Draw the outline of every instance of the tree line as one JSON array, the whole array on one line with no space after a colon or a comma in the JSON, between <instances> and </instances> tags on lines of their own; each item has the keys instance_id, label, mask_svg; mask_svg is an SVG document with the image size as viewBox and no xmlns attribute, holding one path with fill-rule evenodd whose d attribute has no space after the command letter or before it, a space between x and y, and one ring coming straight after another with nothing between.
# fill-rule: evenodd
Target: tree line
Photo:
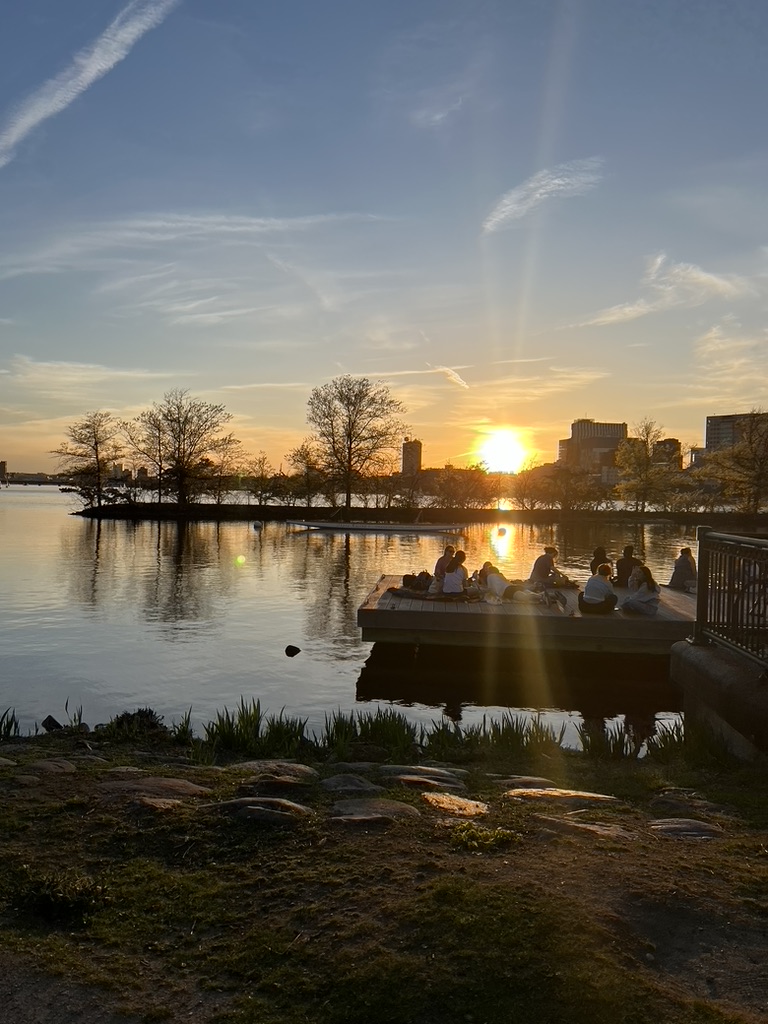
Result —
<instances>
[{"instance_id":1,"label":"tree line","mask_svg":"<svg viewBox=\"0 0 768 1024\"><path fill-rule=\"evenodd\" d=\"M753 514L768 508L768 415L756 409L742 417L737 443L710 453L695 466L682 470L679 457L660 444L662 429L650 418L635 425L634 436L620 443L615 456L617 484L604 484L591 469L565 462L543 465L530 462L516 474L491 473L480 463L465 469L450 466L405 477L399 470L400 445L408 429L402 419L405 409L385 384L344 374L311 391L307 404L307 422L312 432L284 457L290 472L276 471L263 451L251 454L227 428L233 416L223 406L195 398L185 389L172 389L149 408L127 422L102 409L87 414L69 426L64 443L52 452L85 507L98 507L117 502L138 502L143 495L184 506L202 499L221 503L235 492L248 493L260 504L310 505L319 500L328 505L394 507L492 508L506 502L520 510L598 511L622 506L639 512L656 511L679 513L730 509ZM127 462L133 467L129 479L114 479L113 466Z\"/></svg>"}]
</instances>

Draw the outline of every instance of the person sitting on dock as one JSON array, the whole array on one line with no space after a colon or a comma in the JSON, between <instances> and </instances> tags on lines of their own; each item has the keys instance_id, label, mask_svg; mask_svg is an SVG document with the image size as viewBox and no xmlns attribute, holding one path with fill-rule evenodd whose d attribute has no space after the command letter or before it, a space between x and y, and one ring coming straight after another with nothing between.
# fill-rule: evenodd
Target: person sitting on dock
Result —
<instances>
[{"instance_id":1,"label":"person sitting on dock","mask_svg":"<svg viewBox=\"0 0 768 1024\"><path fill-rule=\"evenodd\" d=\"M633 546L629 545L624 547L622 557L617 560L616 566L615 585L622 587L627 587L632 570L637 566L642 564L640 560L634 557L634 550Z\"/></svg>"},{"instance_id":2,"label":"person sitting on dock","mask_svg":"<svg viewBox=\"0 0 768 1024\"><path fill-rule=\"evenodd\" d=\"M580 611L584 614L611 614L616 607L618 599L611 582L611 567L608 563L604 563L598 567L597 571L585 584L584 592L578 594L578 603Z\"/></svg>"},{"instance_id":3,"label":"person sitting on dock","mask_svg":"<svg viewBox=\"0 0 768 1024\"><path fill-rule=\"evenodd\" d=\"M458 550L454 555L446 566L442 593L447 595L454 594L463 594L468 578L468 572L464 564L466 559L466 555L464 551Z\"/></svg>"},{"instance_id":4,"label":"person sitting on dock","mask_svg":"<svg viewBox=\"0 0 768 1024\"><path fill-rule=\"evenodd\" d=\"M443 555L438 558L435 565L432 581L428 589L428 594L434 596L442 593L446 567L455 554L455 547L449 544L445 546Z\"/></svg>"},{"instance_id":5,"label":"person sitting on dock","mask_svg":"<svg viewBox=\"0 0 768 1024\"><path fill-rule=\"evenodd\" d=\"M597 572L599 565L604 564L612 564L612 560L608 556L604 547L599 546L594 549L592 561L590 563L590 570L593 575Z\"/></svg>"},{"instance_id":6,"label":"person sitting on dock","mask_svg":"<svg viewBox=\"0 0 768 1024\"><path fill-rule=\"evenodd\" d=\"M621 610L626 613L651 617L656 615L660 604L660 588L654 579L650 569L643 564L634 569L629 581L630 595L622 601Z\"/></svg>"},{"instance_id":7,"label":"person sitting on dock","mask_svg":"<svg viewBox=\"0 0 768 1024\"><path fill-rule=\"evenodd\" d=\"M688 591L695 590L695 586L697 581L697 572L695 560L690 547L682 547L680 553L674 564L672 576L667 586L673 589L684 590Z\"/></svg>"},{"instance_id":8,"label":"person sitting on dock","mask_svg":"<svg viewBox=\"0 0 768 1024\"><path fill-rule=\"evenodd\" d=\"M555 587L565 585L570 585L570 580L556 568L555 563L558 556L557 548L550 546L544 547L544 553L535 560L529 580L531 584L538 584L544 587Z\"/></svg>"}]
</instances>

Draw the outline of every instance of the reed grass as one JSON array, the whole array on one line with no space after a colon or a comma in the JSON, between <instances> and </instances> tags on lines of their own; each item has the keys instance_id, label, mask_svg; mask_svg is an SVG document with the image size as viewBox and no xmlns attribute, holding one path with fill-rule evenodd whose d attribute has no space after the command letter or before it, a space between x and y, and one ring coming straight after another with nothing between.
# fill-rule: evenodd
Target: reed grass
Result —
<instances>
[{"instance_id":1,"label":"reed grass","mask_svg":"<svg viewBox=\"0 0 768 1024\"><path fill-rule=\"evenodd\" d=\"M8 707L0 716L0 741L5 741L20 737L20 729L18 720L14 709Z\"/></svg>"}]
</instances>

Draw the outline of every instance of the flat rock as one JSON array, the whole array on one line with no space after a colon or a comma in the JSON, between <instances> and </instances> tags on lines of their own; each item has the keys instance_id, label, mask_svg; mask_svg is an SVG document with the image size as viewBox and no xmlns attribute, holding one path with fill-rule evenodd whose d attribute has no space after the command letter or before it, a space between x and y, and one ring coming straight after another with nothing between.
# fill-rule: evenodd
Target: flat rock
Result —
<instances>
[{"instance_id":1,"label":"flat rock","mask_svg":"<svg viewBox=\"0 0 768 1024\"><path fill-rule=\"evenodd\" d=\"M254 823L289 828L296 827L301 817L287 812L255 805L243 807L236 816Z\"/></svg>"},{"instance_id":2,"label":"flat rock","mask_svg":"<svg viewBox=\"0 0 768 1024\"><path fill-rule=\"evenodd\" d=\"M26 788L38 785L41 783L41 778L38 776L27 774L20 774L13 777L12 782L18 786Z\"/></svg>"},{"instance_id":3,"label":"flat rock","mask_svg":"<svg viewBox=\"0 0 768 1024\"><path fill-rule=\"evenodd\" d=\"M199 809L221 811L237 816L242 816L242 812L249 808L260 808L299 818L307 817L315 813L312 809L303 805L282 798L253 797L241 797L202 805Z\"/></svg>"},{"instance_id":4,"label":"flat rock","mask_svg":"<svg viewBox=\"0 0 768 1024\"><path fill-rule=\"evenodd\" d=\"M533 800L537 799L566 801L611 802L617 802L617 797L585 791L556 788L533 788L517 787L502 793L503 798Z\"/></svg>"},{"instance_id":5,"label":"flat rock","mask_svg":"<svg viewBox=\"0 0 768 1024\"><path fill-rule=\"evenodd\" d=\"M379 773L389 775L415 775L437 779L457 780L462 777L468 776L469 772L465 770L423 765L403 765L388 764L379 766Z\"/></svg>"},{"instance_id":6,"label":"flat rock","mask_svg":"<svg viewBox=\"0 0 768 1024\"><path fill-rule=\"evenodd\" d=\"M670 792L658 795L651 800L650 805L651 810L657 813L664 813L692 817L697 814L707 814L728 815L729 813L727 809L695 794L688 794L676 792Z\"/></svg>"},{"instance_id":7,"label":"flat rock","mask_svg":"<svg viewBox=\"0 0 768 1024\"><path fill-rule=\"evenodd\" d=\"M356 761L352 762L337 762L329 763L329 767L341 773L351 773L372 771L375 769L380 769L381 765L377 762L369 761Z\"/></svg>"},{"instance_id":8,"label":"flat rock","mask_svg":"<svg viewBox=\"0 0 768 1024\"><path fill-rule=\"evenodd\" d=\"M172 777L158 777L146 776L133 779L117 779L101 780L100 785L102 790L108 793L141 796L170 797L197 797L211 794L210 788L204 787L185 780Z\"/></svg>"},{"instance_id":9,"label":"flat rock","mask_svg":"<svg viewBox=\"0 0 768 1024\"><path fill-rule=\"evenodd\" d=\"M388 776L389 780L412 789L439 791L443 789L466 790L466 786L457 779L441 778L433 778L428 776L403 774L393 774Z\"/></svg>"},{"instance_id":10,"label":"flat rock","mask_svg":"<svg viewBox=\"0 0 768 1024\"><path fill-rule=\"evenodd\" d=\"M590 833L602 838L636 840L637 834L619 825L611 823L588 822L578 821L571 819L556 818L544 815L537 815L536 820L542 823L547 828L562 832L573 833Z\"/></svg>"},{"instance_id":11,"label":"flat rock","mask_svg":"<svg viewBox=\"0 0 768 1024\"><path fill-rule=\"evenodd\" d=\"M148 796L143 795L138 798L137 803L152 810L160 812L167 812L183 805L183 801L173 798L167 798Z\"/></svg>"},{"instance_id":12,"label":"flat rock","mask_svg":"<svg viewBox=\"0 0 768 1024\"><path fill-rule=\"evenodd\" d=\"M145 769L133 766L116 766L105 770L106 774L123 775L145 775Z\"/></svg>"},{"instance_id":13,"label":"flat rock","mask_svg":"<svg viewBox=\"0 0 768 1024\"><path fill-rule=\"evenodd\" d=\"M420 795L424 801L436 809L459 817L472 818L481 816L489 812L489 805L482 802L473 800L448 793L436 792L425 792Z\"/></svg>"},{"instance_id":14,"label":"flat rock","mask_svg":"<svg viewBox=\"0 0 768 1024\"><path fill-rule=\"evenodd\" d=\"M671 838L682 838L709 839L721 837L726 834L721 827L713 824L695 819L683 818L667 818L650 821L649 826L654 834Z\"/></svg>"},{"instance_id":15,"label":"flat rock","mask_svg":"<svg viewBox=\"0 0 768 1024\"><path fill-rule=\"evenodd\" d=\"M391 824L394 820L393 816L381 814L358 814L356 815L342 815L334 816L328 819L330 824L338 824L346 826L363 827L376 827Z\"/></svg>"},{"instance_id":16,"label":"flat rock","mask_svg":"<svg viewBox=\"0 0 768 1024\"><path fill-rule=\"evenodd\" d=\"M369 780L353 774L340 774L324 779L320 784L322 788L329 792L344 793L379 793L384 791L383 787L374 784Z\"/></svg>"},{"instance_id":17,"label":"flat rock","mask_svg":"<svg viewBox=\"0 0 768 1024\"><path fill-rule=\"evenodd\" d=\"M312 782L293 776L264 776L257 779L257 781L243 784L238 791L245 794L272 797L281 797L303 795L310 792L312 788Z\"/></svg>"},{"instance_id":18,"label":"flat rock","mask_svg":"<svg viewBox=\"0 0 768 1024\"><path fill-rule=\"evenodd\" d=\"M4 757L0 757L0 766L16 766L17 762L10 759Z\"/></svg>"},{"instance_id":19,"label":"flat rock","mask_svg":"<svg viewBox=\"0 0 768 1024\"><path fill-rule=\"evenodd\" d=\"M72 755L73 759L79 763L109 764L107 759L98 755L87 753L76 753Z\"/></svg>"},{"instance_id":20,"label":"flat rock","mask_svg":"<svg viewBox=\"0 0 768 1024\"><path fill-rule=\"evenodd\" d=\"M44 772L55 774L70 774L76 772L76 767L71 761L61 758L51 758L38 760L30 763L28 767Z\"/></svg>"},{"instance_id":21,"label":"flat rock","mask_svg":"<svg viewBox=\"0 0 768 1024\"><path fill-rule=\"evenodd\" d=\"M352 799L337 801L331 808L333 815L350 816L360 816L380 815L390 818L416 817L420 815L419 809L399 801L377 798L369 799Z\"/></svg>"},{"instance_id":22,"label":"flat rock","mask_svg":"<svg viewBox=\"0 0 768 1024\"><path fill-rule=\"evenodd\" d=\"M317 771L312 767L296 762L281 760L262 759L235 763L227 766L229 770L259 774L267 774L274 777L280 776L284 777L288 776L301 779L314 779L319 777Z\"/></svg>"},{"instance_id":23,"label":"flat rock","mask_svg":"<svg viewBox=\"0 0 768 1024\"><path fill-rule=\"evenodd\" d=\"M529 776L512 776L504 778L494 778L495 784L502 786L508 789L558 789L557 784L545 778Z\"/></svg>"}]
</instances>

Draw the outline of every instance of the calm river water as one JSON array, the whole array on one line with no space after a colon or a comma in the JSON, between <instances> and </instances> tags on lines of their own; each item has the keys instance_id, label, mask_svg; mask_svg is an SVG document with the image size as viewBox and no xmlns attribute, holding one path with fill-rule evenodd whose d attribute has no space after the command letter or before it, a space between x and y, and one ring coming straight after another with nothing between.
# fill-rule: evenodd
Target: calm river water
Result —
<instances>
[{"instance_id":1,"label":"calm river water","mask_svg":"<svg viewBox=\"0 0 768 1024\"><path fill-rule=\"evenodd\" d=\"M249 523L175 525L95 523L71 516L72 498L51 488L14 486L0 491L0 652L0 712L13 707L25 732L50 713L61 721L80 706L89 725L138 707L151 706L170 723L191 707L196 726L243 698L258 698L266 710L301 715L317 731L332 710L397 705L410 717L428 723L447 713L467 724L521 704L525 680L506 679L503 658L480 682L458 656L427 671L422 667L366 665L372 646L361 641L355 611L380 575L431 569L447 538L427 535L337 534L301 531L283 524L268 524L257 533ZM561 567L577 580L585 581L593 548L600 542L615 556L630 542L664 583L680 546L694 538L669 523L634 527L586 524L567 528L488 524L468 526L460 540L471 572L489 557L511 578L525 577L544 543L559 546ZM588 714L612 718L631 712L674 718L678 709L671 689L658 677L624 687L625 668L604 668L612 698L603 706L591 708ZM545 718L564 723L572 740L584 708L544 704ZM284 653L289 643L302 649L292 660Z\"/></svg>"}]
</instances>

